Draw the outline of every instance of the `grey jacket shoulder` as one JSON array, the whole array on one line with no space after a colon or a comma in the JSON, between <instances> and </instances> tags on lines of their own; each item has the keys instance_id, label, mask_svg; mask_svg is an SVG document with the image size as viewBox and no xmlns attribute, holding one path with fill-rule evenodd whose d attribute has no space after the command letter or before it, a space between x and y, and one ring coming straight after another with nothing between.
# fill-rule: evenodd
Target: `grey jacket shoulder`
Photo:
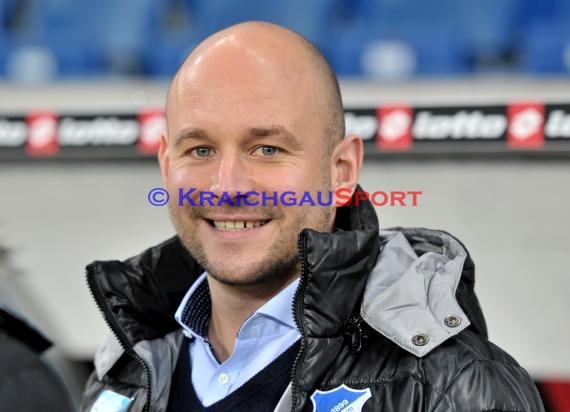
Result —
<instances>
[{"instance_id":1,"label":"grey jacket shoulder","mask_svg":"<svg viewBox=\"0 0 570 412\"><path fill-rule=\"evenodd\" d=\"M368 325L408 353L401 355L400 362L409 366L399 371L415 376L431 391L425 399L425 410L438 411L544 411L539 394L530 376L511 356L488 340L484 320L474 292L474 268L465 246L448 233L425 229L398 229L381 232L382 252L367 284L361 309L361 315Z\"/></svg>"}]
</instances>

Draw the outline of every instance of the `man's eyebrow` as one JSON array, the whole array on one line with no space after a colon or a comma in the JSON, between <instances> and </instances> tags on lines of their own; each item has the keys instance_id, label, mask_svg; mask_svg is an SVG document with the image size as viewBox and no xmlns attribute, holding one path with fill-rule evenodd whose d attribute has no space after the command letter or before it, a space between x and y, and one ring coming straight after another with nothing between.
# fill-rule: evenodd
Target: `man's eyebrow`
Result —
<instances>
[{"instance_id":1,"label":"man's eyebrow","mask_svg":"<svg viewBox=\"0 0 570 412\"><path fill-rule=\"evenodd\" d=\"M174 146L177 147L181 145L185 140L190 139L205 140L209 140L209 136L207 132L203 129L199 128L186 128L179 132L176 136L174 140Z\"/></svg>"},{"instance_id":2,"label":"man's eyebrow","mask_svg":"<svg viewBox=\"0 0 570 412\"><path fill-rule=\"evenodd\" d=\"M280 138L293 150L301 150L303 146L299 139L291 132L282 126L271 126L269 127L259 127L250 129L250 135L255 138L264 137L270 137L274 136Z\"/></svg>"}]
</instances>

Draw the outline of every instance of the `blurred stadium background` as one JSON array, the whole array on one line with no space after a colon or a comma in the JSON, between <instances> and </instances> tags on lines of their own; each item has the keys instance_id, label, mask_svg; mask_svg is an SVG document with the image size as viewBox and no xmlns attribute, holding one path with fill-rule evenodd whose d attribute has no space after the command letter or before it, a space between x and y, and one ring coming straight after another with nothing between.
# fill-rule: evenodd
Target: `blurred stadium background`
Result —
<instances>
[{"instance_id":1,"label":"blurred stadium background","mask_svg":"<svg viewBox=\"0 0 570 412\"><path fill-rule=\"evenodd\" d=\"M570 68L569 27L570 5L567 0L481 0L474 2L447 0L291 0L277 4L255 0L230 1L224 0L102 0L95 2L84 0L1 0L0 5L0 76L16 81L96 78L129 75L159 77L171 74L186 53L198 42L214 31L244 19L257 19L278 22L305 35L323 50L340 76L362 76L378 78L406 78L412 76L428 76L445 77L487 73L566 74Z\"/></svg>"},{"instance_id":2,"label":"blurred stadium background","mask_svg":"<svg viewBox=\"0 0 570 412\"><path fill-rule=\"evenodd\" d=\"M84 265L95 259L123 259L173 234L165 208L152 207L147 200L149 189L162 186L155 158L156 138L164 127L162 108L168 81L186 54L201 40L222 27L248 19L272 21L300 32L322 49L340 77L349 129L359 133L367 144L362 183L367 190L422 190L417 207L378 207L382 226L420 226L445 229L459 237L468 247L477 265L477 290L489 327L491 340L511 353L536 378L549 411L570 411L569 294L570 212L570 4L569 0L423 0L293 0L278 2L255 0L0 0L0 244L10 251L8 266L0 273L0 298L28 316L55 344L45 358L61 373L77 401L93 354L109 333L89 294L84 279Z\"/></svg>"}]
</instances>

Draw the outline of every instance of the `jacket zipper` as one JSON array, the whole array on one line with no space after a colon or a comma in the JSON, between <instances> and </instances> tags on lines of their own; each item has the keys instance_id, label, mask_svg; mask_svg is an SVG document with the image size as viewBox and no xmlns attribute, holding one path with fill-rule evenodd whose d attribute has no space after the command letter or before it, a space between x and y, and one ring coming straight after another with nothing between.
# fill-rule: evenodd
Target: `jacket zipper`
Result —
<instances>
[{"instance_id":1,"label":"jacket zipper","mask_svg":"<svg viewBox=\"0 0 570 412\"><path fill-rule=\"evenodd\" d=\"M146 361L135 352L132 344L127 336L121 329L114 316L109 309L104 303L104 298L103 293L99 286L95 281L93 273L93 264L89 264L87 267L87 281L90 292L104 318L106 323L125 351L125 353L139 363L145 372L147 378L146 385L147 394L146 401L143 411L146 412L150 411L152 378L151 371Z\"/></svg>"},{"instance_id":2,"label":"jacket zipper","mask_svg":"<svg viewBox=\"0 0 570 412\"><path fill-rule=\"evenodd\" d=\"M296 401L298 392L297 381L296 377L298 366L304 356L304 353L306 349L306 335L303 322L297 320L296 314L299 314L299 319L301 319L301 314L303 303L302 297L304 296L305 291L308 266L307 259L306 234L306 230L304 230L299 234L298 245L301 267L301 273L299 285L294 295L293 302L293 318L301 336L301 341L300 348L292 367L292 400L291 411L294 412L296 405Z\"/></svg>"}]
</instances>

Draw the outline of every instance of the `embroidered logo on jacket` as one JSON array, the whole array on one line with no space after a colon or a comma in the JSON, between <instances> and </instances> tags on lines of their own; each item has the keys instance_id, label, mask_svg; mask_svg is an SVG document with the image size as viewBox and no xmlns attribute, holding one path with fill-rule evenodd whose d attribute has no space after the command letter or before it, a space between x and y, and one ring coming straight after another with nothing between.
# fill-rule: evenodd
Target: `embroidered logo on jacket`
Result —
<instances>
[{"instance_id":1,"label":"embroidered logo on jacket","mask_svg":"<svg viewBox=\"0 0 570 412\"><path fill-rule=\"evenodd\" d=\"M371 398L371 392L369 388L358 390L352 389L343 384L337 388L327 391L322 391L316 390L310 398L313 405L313 412L361 412L363 406L367 400Z\"/></svg>"},{"instance_id":2,"label":"embroidered logo on jacket","mask_svg":"<svg viewBox=\"0 0 570 412\"><path fill-rule=\"evenodd\" d=\"M90 412L126 412L133 399L117 393L110 390L104 390L99 396L96 401L91 408Z\"/></svg>"}]
</instances>

